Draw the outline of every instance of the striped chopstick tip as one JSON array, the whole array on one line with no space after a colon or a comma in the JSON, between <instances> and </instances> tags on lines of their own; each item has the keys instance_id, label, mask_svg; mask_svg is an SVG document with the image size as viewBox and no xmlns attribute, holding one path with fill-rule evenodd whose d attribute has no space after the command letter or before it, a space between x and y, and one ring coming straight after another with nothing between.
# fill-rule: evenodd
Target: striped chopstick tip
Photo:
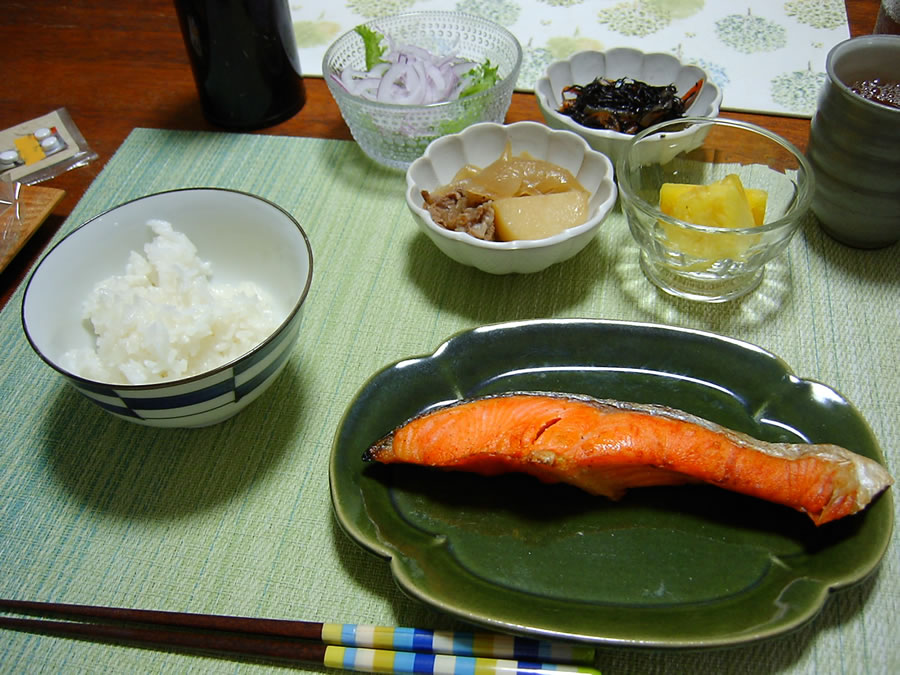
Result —
<instances>
[{"instance_id":1,"label":"striped chopstick tip","mask_svg":"<svg viewBox=\"0 0 900 675\"><path fill-rule=\"evenodd\" d=\"M595 656L594 648L582 645L547 641L502 634L482 632L433 631L413 628L376 626L363 624L344 624L324 623L322 627L322 640L326 644L368 648L468 656L482 656L532 661L593 664Z\"/></svg>"},{"instance_id":2,"label":"striped chopstick tip","mask_svg":"<svg viewBox=\"0 0 900 675\"><path fill-rule=\"evenodd\" d=\"M585 666L571 666L504 659L415 652L403 652L328 645L322 663L327 667L356 671L405 675L600 675L599 671Z\"/></svg>"}]
</instances>

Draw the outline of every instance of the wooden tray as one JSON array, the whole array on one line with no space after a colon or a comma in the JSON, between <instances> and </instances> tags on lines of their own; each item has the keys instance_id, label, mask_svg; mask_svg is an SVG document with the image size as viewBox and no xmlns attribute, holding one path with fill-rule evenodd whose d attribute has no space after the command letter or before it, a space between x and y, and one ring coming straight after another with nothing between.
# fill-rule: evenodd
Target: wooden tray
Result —
<instances>
[{"instance_id":1,"label":"wooden tray","mask_svg":"<svg viewBox=\"0 0 900 675\"><path fill-rule=\"evenodd\" d=\"M23 186L19 194L20 208L22 220L5 233L5 238L0 241L0 272L2 272L42 224L65 195L65 191L60 189L40 186ZM0 222L0 228L5 220Z\"/></svg>"}]
</instances>

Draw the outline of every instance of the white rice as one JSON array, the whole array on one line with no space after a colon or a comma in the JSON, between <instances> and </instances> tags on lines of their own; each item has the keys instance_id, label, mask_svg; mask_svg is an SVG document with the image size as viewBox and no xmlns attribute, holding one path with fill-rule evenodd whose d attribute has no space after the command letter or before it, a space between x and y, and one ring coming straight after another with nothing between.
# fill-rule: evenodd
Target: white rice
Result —
<instances>
[{"instance_id":1,"label":"white rice","mask_svg":"<svg viewBox=\"0 0 900 675\"><path fill-rule=\"evenodd\" d=\"M233 285L211 284L212 266L198 257L196 248L186 235L177 231L167 221L151 220L147 224L157 236L143 248L145 255L131 251L124 275L107 278L96 286L84 303L84 318L91 323L96 336L95 349L76 349L65 353L62 364L69 370L86 378L111 383L143 384L171 380L197 374L224 364L247 352L277 328L278 322L271 299L255 284L248 282Z\"/></svg>"}]
</instances>

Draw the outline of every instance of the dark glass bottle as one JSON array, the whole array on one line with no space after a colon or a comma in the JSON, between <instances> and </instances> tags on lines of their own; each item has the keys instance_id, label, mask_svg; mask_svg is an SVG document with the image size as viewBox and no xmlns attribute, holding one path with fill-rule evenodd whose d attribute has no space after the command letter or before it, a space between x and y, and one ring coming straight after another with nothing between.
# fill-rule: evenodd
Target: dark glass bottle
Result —
<instances>
[{"instance_id":1,"label":"dark glass bottle","mask_svg":"<svg viewBox=\"0 0 900 675\"><path fill-rule=\"evenodd\" d=\"M215 125L234 130L249 130L272 126L295 115L305 103L305 93L290 13L287 0L175 0L175 6L205 117Z\"/></svg>"},{"instance_id":2,"label":"dark glass bottle","mask_svg":"<svg viewBox=\"0 0 900 675\"><path fill-rule=\"evenodd\" d=\"M874 29L874 34L900 34L900 0L882 0Z\"/></svg>"}]
</instances>

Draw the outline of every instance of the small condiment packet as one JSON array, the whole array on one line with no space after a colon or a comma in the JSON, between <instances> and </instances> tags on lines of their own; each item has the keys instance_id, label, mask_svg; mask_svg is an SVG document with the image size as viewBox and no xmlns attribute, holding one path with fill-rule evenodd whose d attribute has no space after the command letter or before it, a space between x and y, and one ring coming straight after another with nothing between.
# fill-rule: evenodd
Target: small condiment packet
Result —
<instances>
[{"instance_id":1,"label":"small condiment packet","mask_svg":"<svg viewBox=\"0 0 900 675\"><path fill-rule=\"evenodd\" d=\"M60 108L50 113L9 128L0 132L0 180L31 185L50 179L73 168L87 164L98 156L88 145L65 108Z\"/></svg>"}]
</instances>

